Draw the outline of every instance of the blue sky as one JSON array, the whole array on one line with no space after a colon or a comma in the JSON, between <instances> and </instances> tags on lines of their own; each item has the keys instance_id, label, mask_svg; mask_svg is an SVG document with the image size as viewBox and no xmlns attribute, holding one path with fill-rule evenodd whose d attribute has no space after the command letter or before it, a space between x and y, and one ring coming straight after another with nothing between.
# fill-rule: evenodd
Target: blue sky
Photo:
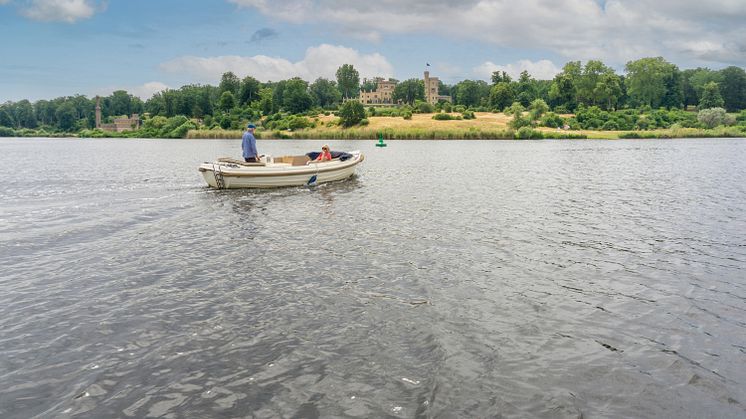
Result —
<instances>
[{"instance_id":1,"label":"blue sky","mask_svg":"<svg viewBox=\"0 0 746 419\"><path fill-rule=\"evenodd\" d=\"M363 76L420 77L427 61L431 72L449 84L465 79L488 79L490 72L503 69L514 75L525 69L538 78L550 78L569 60L600 59L621 72L627 60L660 55L683 68L704 67L746 66L746 0L712 0L708 2L669 0L465 0L455 3L450 0L409 1L303 0L0 0L0 102L25 98L34 100L74 94L106 94L122 88L144 98L161 89L191 83L216 83L223 71L233 70L240 76L251 75L263 81L299 76L311 81L317 77L333 78L334 69L345 62L353 63Z\"/></svg>"}]
</instances>

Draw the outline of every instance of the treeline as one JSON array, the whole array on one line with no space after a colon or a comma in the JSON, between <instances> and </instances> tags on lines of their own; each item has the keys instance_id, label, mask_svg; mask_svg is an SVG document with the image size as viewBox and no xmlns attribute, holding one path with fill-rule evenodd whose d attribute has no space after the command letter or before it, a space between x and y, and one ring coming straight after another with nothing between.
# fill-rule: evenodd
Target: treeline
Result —
<instances>
[{"instance_id":1,"label":"treeline","mask_svg":"<svg viewBox=\"0 0 746 419\"><path fill-rule=\"evenodd\" d=\"M439 84L439 94L452 96L454 105L473 111L504 111L517 102L527 108L539 98L557 115L595 109L606 112L630 109L705 109L721 107L732 113L746 108L746 70L733 66L718 70L703 68L682 70L660 57L640 59L626 63L624 75L620 75L600 61L592 60L583 64L579 61L568 62L552 80L536 80L525 70L516 81L504 72L493 72L490 83L480 80L464 80L453 85ZM241 79L231 72L223 74L219 85L187 85L177 89L167 89L144 101L122 90L101 98L103 122L109 122L114 118L135 113L167 118L186 117L196 126L209 129L240 129L245 122L280 113L299 114L338 110L345 99L357 97L361 89L370 90L376 88L373 80L361 84L358 70L346 63L336 71L336 80L319 78L310 83L299 78L263 83L250 76ZM7 102L0 105L0 135L35 133L49 134L78 132L95 128L95 98L77 95L50 100ZM393 95L395 102L417 107L424 99L424 82L418 78L397 82ZM621 117L601 113L588 118L593 126L600 124L609 128L646 125L631 121L634 112L628 112ZM154 126L164 123L161 118L157 124L148 124L156 133ZM581 126L583 118L579 117L575 120Z\"/></svg>"}]
</instances>

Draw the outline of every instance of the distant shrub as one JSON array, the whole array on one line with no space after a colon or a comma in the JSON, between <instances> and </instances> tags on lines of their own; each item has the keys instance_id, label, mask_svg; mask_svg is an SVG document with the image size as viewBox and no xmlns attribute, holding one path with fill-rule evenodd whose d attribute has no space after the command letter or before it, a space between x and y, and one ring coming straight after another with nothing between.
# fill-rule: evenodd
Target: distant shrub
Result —
<instances>
[{"instance_id":1,"label":"distant shrub","mask_svg":"<svg viewBox=\"0 0 746 419\"><path fill-rule=\"evenodd\" d=\"M185 138L189 130L197 129L197 125L193 122L188 120L186 122L170 131L168 135L169 138Z\"/></svg>"},{"instance_id":2,"label":"distant shrub","mask_svg":"<svg viewBox=\"0 0 746 419\"><path fill-rule=\"evenodd\" d=\"M463 118L467 120L476 119L476 116L474 112L469 110L464 110L466 111L462 112Z\"/></svg>"},{"instance_id":3,"label":"distant shrub","mask_svg":"<svg viewBox=\"0 0 746 419\"><path fill-rule=\"evenodd\" d=\"M416 108L419 113L430 113L434 112L434 108L433 105L427 102L419 102L416 104Z\"/></svg>"},{"instance_id":4,"label":"distant shrub","mask_svg":"<svg viewBox=\"0 0 746 419\"><path fill-rule=\"evenodd\" d=\"M294 130L307 128L310 127L311 123L306 117L298 116L292 116L288 118L288 124L287 122L288 129Z\"/></svg>"},{"instance_id":5,"label":"distant shrub","mask_svg":"<svg viewBox=\"0 0 746 419\"><path fill-rule=\"evenodd\" d=\"M462 105L456 105L453 109L454 112L463 113L466 109L466 107Z\"/></svg>"},{"instance_id":6,"label":"distant shrub","mask_svg":"<svg viewBox=\"0 0 746 419\"><path fill-rule=\"evenodd\" d=\"M564 121L562 117L553 112L547 112L541 120L541 125L546 127L557 128L564 126Z\"/></svg>"},{"instance_id":7,"label":"distant shrub","mask_svg":"<svg viewBox=\"0 0 746 419\"><path fill-rule=\"evenodd\" d=\"M367 118L365 118L363 119L359 122L360 127L361 126L365 126L369 125L369 120Z\"/></svg>"},{"instance_id":8,"label":"distant shrub","mask_svg":"<svg viewBox=\"0 0 746 419\"><path fill-rule=\"evenodd\" d=\"M543 139L544 137L541 131L535 130L529 126L525 126L518 129L514 134L514 138L519 139Z\"/></svg>"},{"instance_id":9,"label":"distant shrub","mask_svg":"<svg viewBox=\"0 0 746 419\"><path fill-rule=\"evenodd\" d=\"M462 119L462 117L457 115L454 115L446 113L438 113L434 115L433 115L432 119L437 120L458 120Z\"/></svg>"},{"instance_id":10,"label":"distant shrub","mask_svg":"<svg viewBox=\"0 0 746 419\"><path fill-rule=\"evenodd\" d=\"M343 104L339 112L340 121L341 125L345 127L349 127L353 126L357 124L366 117L365 109L361 103L357 101L348 101Z\"/></svg>"},{"instance_id":11,"label":"distant shrub","mask_svg":"<svg viewBox=\"0 0 746 419\"><path fill-rule=\"evenodd\" d=\"M15 137L16 135L15 131L11 128L2 126L0 126L0 137Z\"/></svg>"},{"instance_id":12,"label":"distant shrub","mask_svg":"<svg viewBox=\"0 0 746 419\"><path fill-rule=\"evenodd\" d=\"M559 105L554 108L554 112L557 114L567 114L572 113L563 105Z\"/></svg>"},{"instance_id":13,"label":"distant shrub","mask_svg":"<svg viewBox=\"0 0 746 419\"><path fill-rule=\"evenodd\" d=\"M411 120L412 118L412 112L407 110L408 111L403 111L402 114L403 119L407 120Z\"/></svg>"},{"instance_id":14,"label":"distant shrub","mask_svg":"<svg viewBox=\"0 0 746 419\"><path fill-rule=\"evenodd\" d=\"M706 128L713 128L719 125L725 125L726 119L726 113L725 109L718 107L713 108L705 109L698 112L697 117L698 121L705 125ZM735 118L733 118L733 122L735 122Z\"/></svg>"}]
</instances>

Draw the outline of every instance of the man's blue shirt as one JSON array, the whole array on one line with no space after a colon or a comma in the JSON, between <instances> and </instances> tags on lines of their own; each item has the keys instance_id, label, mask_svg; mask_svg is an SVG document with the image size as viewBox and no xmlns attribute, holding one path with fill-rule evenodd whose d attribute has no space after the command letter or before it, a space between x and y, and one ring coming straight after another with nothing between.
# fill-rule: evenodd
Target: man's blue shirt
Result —
<instances>
[{"instance_id":1,"label":"man's blue shirt","mask_svg":"<svg viewBox=\"0 0 746 419\"><path fill-rule=\"evenodd\" d=\"M242 139L242 143L243 157L246 158L255 157L259 154L256 148L256 142L255 138L251 132L247 131L243 135Z\"/></svg>"}]
</instances>

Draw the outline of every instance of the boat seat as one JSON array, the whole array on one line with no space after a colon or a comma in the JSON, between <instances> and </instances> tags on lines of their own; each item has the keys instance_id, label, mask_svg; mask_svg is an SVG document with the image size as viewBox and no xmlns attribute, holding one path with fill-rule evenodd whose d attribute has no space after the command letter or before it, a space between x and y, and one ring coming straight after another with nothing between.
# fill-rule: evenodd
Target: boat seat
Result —
<instances>
[{"instance_id":1,"label":"boat seat","mask_svg":"<svg viewBox=\"0 0 746 419\"><path fill-rule=\"evenodd\" d=\"M247 166L266 166L266 162L247 162L240 160L228 157L222 157L217 159L218 162L236 164L236 165Z\"/></svg>"}]
</instances>

